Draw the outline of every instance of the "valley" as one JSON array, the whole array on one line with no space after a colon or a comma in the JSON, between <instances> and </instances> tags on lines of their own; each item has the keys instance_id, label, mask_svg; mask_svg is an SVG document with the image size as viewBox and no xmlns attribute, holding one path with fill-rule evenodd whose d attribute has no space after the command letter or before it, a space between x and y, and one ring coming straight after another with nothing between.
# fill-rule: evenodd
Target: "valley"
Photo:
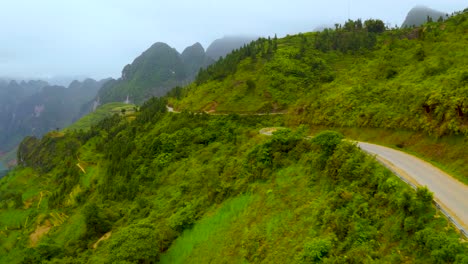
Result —
<instances>
[{"instance_id":1,"label":"valley","mask_svg":"<svg viewBox=\"0 0 468 264\"><path fill-rule=\"evenodd\" d=\"M468 137L468 9L434 21L429 10L418 8L410 12L405 23L421 23L414 26L390 27L380 19L353 20L314 32L256 38L228 37L214 41L206 50L197 42L180 52L166 43L156 42L123 69L119 78L99 81L74 82L67 88L38 83L5 84L22 87L24 99L36 107L24 115L20 123L42 127L36 134L21 134L22 141L7 140L9 149L17 145L17 166L0 179L0 263L389 263L468 263L467 227ZM19 101L5 99L0 114L8 120ZM64 118L38 122L48 114ZM58 106L48 112L50 102ZM429 17L421 22L421 12ZM73 109L73 115L62 109Z\"/></svg>"}]
</instances>

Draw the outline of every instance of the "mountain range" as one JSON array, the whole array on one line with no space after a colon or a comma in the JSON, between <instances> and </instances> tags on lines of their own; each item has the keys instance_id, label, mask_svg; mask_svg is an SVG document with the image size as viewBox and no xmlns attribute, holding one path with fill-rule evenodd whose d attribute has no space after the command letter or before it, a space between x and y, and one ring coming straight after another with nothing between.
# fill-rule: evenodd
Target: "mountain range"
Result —
<instances>
[{"instance_id":1,"label":"mountain range","mask_svg":"<svg viewBox=\"0 0 468 264\"><path fill-rule=\"evenodd\" d=\"M162 42L157 42L135 59L132 63L125 66L119 79L111 81L105 84L99 92L97 96L102 103L115 102L128 100L133 103L141 104L146 100L153 96L163 96L172 88L178 86L184 86L193 81L199 70L207 67L212 64L221 57L225 56L233 50L239 48L252 40L252 38L242 37L226 37L214 41L208 48L206 52L200 43L196 43L188 47L180 54L177 50Z\"/></svg>"},{"instance_id":2,"label":"mountain range","mask_svg":"<svg viewBox=\"0 0 468 264\"><path fill-rule=\"evenodd\" d=\"M107 104L70 129L48 132L42 138L26 137L17 148L19 165L0 180L0 263L350 263L468 263L468 245L464 236L434 204L435 197L427 187L412 187L392 172L401 170L388 161L390 170L378 163L377 158L364 152L355 141L369 141L416 154L446 170L462 184L468 184L468 72L466 68L468 55L468 31L468 9L444 20L424 24L418 28L387 28L380 19L350 20L332 29L271 38L259 38L212 63L198 43L181 54L164 43L156 43L122 71L122 78L105 83L109 93L116 87L123 89L102 96L102 102L111 95L121 100L132 101L129 91L141 92L142 105L136 106L119 103ZM207 61L213 64L200 69L190 84L170 90L167 96L144 98L160 91L150 85L158 82L162 86L190 79L189 73ZM63 97L67 92L58 87L46 86L39 88L40 98ZM36 118L45 114L45 107L33 103Z\"/></svg>"},{"instance_id":3,"label":"mountain range","mask_svg":"<svg viewBox=\"0 0 468 264\"><path fill-rule=\"evenodd\" d=\"M63 128L69 125L80 117L80 109L82 105L92 99L100 88L107 80L97 81L91 79L87 79L82 82L76 81L72 82L67 88L62 86L52 86L43 81L38 81L18 82L14 81L0 83L0 151L7 152L16 146L24 137L29 135L39 137L49 131Z\"/></svg>"}]
</instances>

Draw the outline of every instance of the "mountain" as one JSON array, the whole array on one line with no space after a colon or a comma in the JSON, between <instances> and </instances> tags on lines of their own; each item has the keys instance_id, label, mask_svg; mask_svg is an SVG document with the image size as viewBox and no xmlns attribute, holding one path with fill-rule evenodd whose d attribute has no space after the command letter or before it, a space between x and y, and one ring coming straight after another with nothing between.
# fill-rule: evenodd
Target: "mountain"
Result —
<instances>
[{"instance_id":1,"label":"mountain","mask_svg":"<svg viewBox=\"0 0 468 264\"><path fill-rule=\"evenodd\" d=\"M458 179L468 184L468 157L466 142L468 131L468 72L466 68L468 55L466 34L459 34L468 30L468 12L451 17L443 22L427 24L418 29L385 30L382 21L351 21L336 30L301 34L276 40L261 39L227 56L223 60L212 65L197 76L196 81L185 88L171 92L169 103L176 111L201 112L224 114L285 114L289 125L305 124L313 128L330 127L348 133L362 140L376 140L381 143L407 148L412 152L419 153L428 160L434 160L460 175Z\"/></svg>"},{"instance_id":2,"label":"mountain","mask_svg":"<svg viewBox=\"0 0 468 264\"><path fill-rule=\"evenodd\" d=\"M468 12L440 22L426 24L417 29L386 29L382 20L349 21L335 29L270 39L262 38L241 48L199 72L192 84L174 89L165 97L149 99L127 116L128 104L107 105L77 123L82 130L51 131L41 138L27 136L18 147L19 166L0 180L0 263L352 263L468 263L468 247L466 238L433 203L433 194L425 187L413 188L360 149L355 141L364 139L417 154L448 171L463 183L468 184L468 74L466 67L468 35L459 33L468 31ZM180 111L168 113L168 105ZM269 136L261 131L276 131Z\"/></svg>"},{"instance_id":3,"label":"mountain","mask_svg":"<svg viewBox=\"0 0 468 264\"><path fill-rule=\"evenodd\" d=\"M214 41L210 44L206 51L207 56L211 58L216 61L221 57L225 57L225 56L233 51L233 50L238 49L243 46L258 38L259 37L235 36L228 36L221 38Z\"/></svg>"},{"instance_id":4,"label":"mountain","mask_svg":"<svg viewBox=\"0 0 468 264\"><path fill-rule=\"evenodd\" d=\"M19 147L18 154L21 166L0 181L0 222L3 231L0 237L0 262L5 263L236 263L291 263L312 263L325 260L331 263L399 262L418 263L450 263L468 258L468 247L454 229L432 204L432 194L424 187L415 191L382 166L337 132L325 131L308 140L305 128L283 129L269 137L257 133L259 128L284 125L284 116L275 115L195 115L191 113L166 113L166 99L154 98L144 104L133 121L118 115L104 119L87 131L68 133L50 132L43 139L26 138Z\"/></svg>"},{"instance_id":5,"label":"mountain","mask_svg":"<svg viewBox=\"0 0 468 264\"><path fill-rule=\"evenodd\" d=\"M398 129L417 130L440 136L451 134L468 135L468 111L466 83L467 76L466 63L468 41L463 37L459 38L459 32L466 30L468 23L462 19L468 14L461 14L455 18L450 18L446 21L427 25L419 31L405 29L387 33L381 20L349 21L337 30L327 30L287 37L277 41L273 39L261 39L227 56L198 75L196 81L186 88L185 98L170 101L176 109L192 111L262 113L292 111L298 113L296 122L309 122L314 125L345 126L365 126ZM377 100L382 94L386 95L384 100ZM451 56L439 50L451 51ZM359 51L366 51L366 54L358 55ZM342 58L336 61L334 56ZM391 44L391 51L387 50Z\"/></svg>"},{"instance_id":6,"label":"mountain","mask_svg":"<svg viewBox=\"0 0 468 264\"><path fill-rule=\"evenodd\" d=\"M6 86L0 87L0 150L5 152L10 150L20 142L25 136L32 135L39 137L48 131L63 128L67 126L80 117L80 110L83 104L93 99L105 80L99 82L91 79L87 79L82 82L75 81L70 84L68 88L61 86L51 86L42 81L38 81L20 82L12 81Z\"/></svg>"},{"instance_id":7,"label":"mountain","mask_svg":"<svg viewBox=\"0 0 468 264\"><path fill-rule=\"evenodd\" d=\"M134 103L141 103L153 96L163 96L171 89L176 86L181 86L191 82L200 68L205 67L213 62L206 57L203 48L198 43L186 49L182 55L173 48L164 43L158 42L153 45L134 60L132 64L125 66L120 79L106 83L98 93L98 97L102 103L115 102L124 102L127 98Z\"/></svg>"},{"instance_id":8,"label":"mountain","mask_svg":"<svg viewBox=\"0 0 468 264\"><path fill-rule=\"evenodd\" d=\"M428 17L434 21L438 21L440 18L445 19L447 19L446 13L422 6L417 6L413 8L412 8L407 15L404 22L403 21L402 27L406 27L419 26L427 22L428 21Z\"/></svg>"},{"instance_id":9,"label":"mountain","mask_svg":"<svg viewBox=\"0 0 468 264\"><path fill-rule=\"evenodd\" d=\"M195 44L187 48L182 52L181 57L185 65L187 74L189 78L193 80L198 73L201 68L205 68L214 63L214 60L207 56L204 49L200 43L195 43Z\"/></svg>"}]
</instances>

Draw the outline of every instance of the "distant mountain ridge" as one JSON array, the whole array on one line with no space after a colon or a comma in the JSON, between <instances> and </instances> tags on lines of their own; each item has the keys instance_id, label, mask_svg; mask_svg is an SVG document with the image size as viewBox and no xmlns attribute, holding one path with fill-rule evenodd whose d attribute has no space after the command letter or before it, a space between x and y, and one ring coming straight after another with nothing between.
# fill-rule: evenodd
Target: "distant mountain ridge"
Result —
<instances>
[{"instance_id":1,"label":"distant mountain ridge","mask_svg":"<svg viewBox=\"0 0 468 264\"><path fill-rule=\"evenodd\" d=\"M68 88L61 86L50 85L46 82L42 81L26 81L19 82L13 81L0 83L0 150L5 152L10 150L15 146L26 136L30 135L38 137L51 130L67 126L80 117L80 110L82 105L92 99L106 80L98 81L91 79L87 79L82 82L75 81L70 84Z\"/></svg>"},{"instance_id":2,"label":"distant mountain ridge","mask_svg":"<svg viewBox=\"0 0 468 264\"><path fill-rule=\"evenodd\" d=\"M182 52L181 56L182 60L185 65L186 69L189 79L194 79L197 74L201 68L205 68L214 63L216 61L208 56L207 55L203 47L200 43L197 42L193 45L188 47Z\"/></svg>"},{"instance_id":3,"label":"distant mountain ridge","mask_svg":"<svg viewBox=\"0 0 468 264\"><path fill-rule=\"evenodd\" d=\"M182 55L175 49L165 43L157 42L135 59L132 63L127 65L123 68L121 77L116 80L112 80L102 87L99 92L97 97L102 103L115 102L121 102L127 99L134 103L141 103L153 96L163 96L168 91L174 87L186 84L192 80L201 67L205 67L214 62L207 57L203 48L199 43L187 48Z\"/></svg>"},{"instance_id":4,"label":"distant mountain ridge","mask_svg":"<svg viewBox=\"0 0 468 264\"><path fill-rule=\"evenodd\" d=\"M246 44L247 44L259 38L255 36L227 36L216 40L207 48L206 55L213 59L217 61L220 57L224 57L230 53L234 50L239 48Z\"/></svg>"},{"instance_id":5,"label":"distant mountain ridge","mask_svg":"<svg viewBox=\"0 0 468 264\"><path fill-rule=\"evenodd\" d=\"M447 14L443 12L439 11L423 6L417 6L413 8L412 8L407 15L405 20L402 25L402 27L406 27L419 26L427 22L428 18L428 17L434 21L435 21L439 20L442 16L442 19L446 19Z\"/></svg>"},{"instance_id":6,"label":"distant mountain ridge","mask_svg":"<svg viewBox=\"0 0 468 264\"><path fill-rule=\"evenodd\" d=\"M194 80L200 69L204 69L220 58L225 56L234 50L239 48L255 39L255 37L226 37L216 40L210 45L206 51L200 43L196 43L188 47L180 54L177 50L162 42L157 42L135 59L132 63L127 65L123 68L121 77L116 80L112 80L105 84L99 91L95 101L101 103L118 102L122 102L128 99L132 103L140 104L153 96L164 96L168 91L177 86L183 86L188 84ZM88 104L88 109L92 104Z\"/></svg>"}]
</instances>

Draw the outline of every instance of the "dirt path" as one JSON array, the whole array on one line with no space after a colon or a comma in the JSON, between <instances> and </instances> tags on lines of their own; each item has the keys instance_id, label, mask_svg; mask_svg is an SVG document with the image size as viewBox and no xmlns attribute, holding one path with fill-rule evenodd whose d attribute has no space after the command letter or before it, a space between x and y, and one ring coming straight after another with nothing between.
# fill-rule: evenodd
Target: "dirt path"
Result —
<instances>
[{"instance_id":1,"label":"dirt path","mask_svg":"<svg viewBox=\"0 0 468 264\"><path fill-rule=\"evenodd\" d=\"M44 224L39 226L38 225L36 229L30 236L31 247L32 246L36 246L38 242L43 236L49 232L52 227L52 226L49 220L46 220Z\"/></svg>"},{"instance_id":2,"label":"dirt path","mask_svg":"<svg viewBox=\"0 0 468 264\"><path fill-rule=\"evenodd\" d=\"M100 238L99 239L98 241L94 243L92 247L94 248L92 249L96 249L99 245L100 242L106 240L107 240L111 237L112 233L112 231L109 232L105 234Z\"/></svg>"}]
</instances>

